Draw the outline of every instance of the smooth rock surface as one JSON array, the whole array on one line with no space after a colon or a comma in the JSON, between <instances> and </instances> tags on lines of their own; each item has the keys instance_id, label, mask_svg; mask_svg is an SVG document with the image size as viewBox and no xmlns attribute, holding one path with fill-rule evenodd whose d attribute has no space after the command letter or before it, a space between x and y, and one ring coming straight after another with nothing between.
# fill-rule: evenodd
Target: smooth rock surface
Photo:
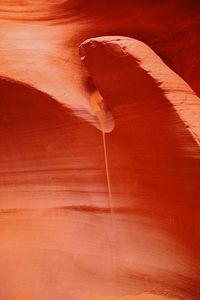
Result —
<instances>
[{"instance_id":1,"label":"smooth rock surface","mask_svg":"<svg viewBox=\"0 0 200 300\"><path fill-rule=\"evenodd\" d=\"M3 0L0 9L0 91L1 95L0 124L0 265L1 269L0 286L0 298L7 300L60 300L149 299L153 300L173 298L187 300L196 300L200 296L199 274L200 252L199 235L200 194L199 190L200 172L199 150L200 106L198 96L200 92L199 79L199 1L133 1L70 1L17 1ZM106 170L104 147L106 145L108 174ZM110 180L110 196L108 188L108 175ZM81 43L80 57L77 49Z\"/></svg>"}]
</instances>

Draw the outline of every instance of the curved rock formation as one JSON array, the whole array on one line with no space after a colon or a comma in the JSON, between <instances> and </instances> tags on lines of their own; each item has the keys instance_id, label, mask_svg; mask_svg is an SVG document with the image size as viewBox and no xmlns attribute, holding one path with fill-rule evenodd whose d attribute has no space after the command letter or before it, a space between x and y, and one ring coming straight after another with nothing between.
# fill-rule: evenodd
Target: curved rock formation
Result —
<instances>
[{"instance_id":1,"label":"curved rock formation","mask_svg":"<svg viewBox=\"0 0 200 300\"><path fill-rule=\"evenodd\" d=\"M199 64L198 51L199 44L197 27L199 4L195 1L134 1L117 2L105 1L93 3L89 1L15 1L5 0L1 2L0 15L1 36L0 45L0 89L1 93L0 130L2 141L0 145L0 235L1 239L0 256L1 275L0 282L1 298L7 300L38 299L58 300L97 299L167 299L171 297L175 299L196 300L200 296L199 283L199 210L200 151L199 147L200 109L199 99L198 68ZM80 57L77 49L80 44Z\"/></svg>"}]
</instances>

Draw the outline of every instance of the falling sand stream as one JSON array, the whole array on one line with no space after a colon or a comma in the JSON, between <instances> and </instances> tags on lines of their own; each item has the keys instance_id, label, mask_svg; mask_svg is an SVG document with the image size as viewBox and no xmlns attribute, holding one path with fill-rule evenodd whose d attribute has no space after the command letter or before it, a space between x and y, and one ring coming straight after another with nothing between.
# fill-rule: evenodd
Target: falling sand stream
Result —
<instances>
[{"instance_id":1,"label":"falling sand stream","mask_svg":"<svg viewBox=\"0 0 200 300\"><path fill-rule=\"evenodd\" d=\"M112 216L113 212L113 203L111 185L109 169L106 140L106 133L111 131L109 129L110 121L113 122L113 118L111 121L111 116L110 114L108 115L104 108L104 105L103 100L98 90L94 90L96 91L91 95L90 102L93 114L97 117L100 129L102 133L102 138L104 157L105 169L107 186L108 194L108 202L111 213Z\"/></svg>"},{"instance_id":2,"label":"falling sand stream","mask_svg":"<svg viewBox=\"0 0 200 300\"><path fill-rule=\"evenodd\" d=\"M105 105L103 101L103 99L98 90L94 90L96 91L91 95L90 102L93 114L97 117L99 125L99 127L102 133L102 141L103 149L104 161L106 180L108 200L108 206L110 210L111 223L110 226L109 239L110 247L112 258L113 269L117 272L117 264L118 254L119 248L115 245L117 245L117 238L115 230L114 209L112 192L110 175L108 158L107 149L106 135L114 129L114 121L111 113L106 111L105 109Z\"/></svg>"}]
</instances>

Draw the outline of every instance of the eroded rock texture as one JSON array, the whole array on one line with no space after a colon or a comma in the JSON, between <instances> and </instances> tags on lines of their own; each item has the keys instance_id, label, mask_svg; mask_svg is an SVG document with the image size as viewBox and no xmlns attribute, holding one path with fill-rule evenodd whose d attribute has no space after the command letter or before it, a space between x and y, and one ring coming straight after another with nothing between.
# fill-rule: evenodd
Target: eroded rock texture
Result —
<instances>
[{"instance_id":1,"label":"eroded rock texture","mask_svg":"<svg viewBox=\"0 0 200 300\"><path fill-rule=\"evenodd\" d=\"M8 1L1 1L0 16L1 39L0 44L0 89L1 93L0 128L1 139L0 150L0 236L1 240L0 253L1 276L0 281L0 298L8 300L37 299L62 300L81 299L85 300L116 299L162 300L171 297L175 299L196 300L200 297L199 284L199 210L200 151L199 146L200 115L199 92L199 5L198 1L128 1L56 1Z\"/></svg>"}]
</instances>

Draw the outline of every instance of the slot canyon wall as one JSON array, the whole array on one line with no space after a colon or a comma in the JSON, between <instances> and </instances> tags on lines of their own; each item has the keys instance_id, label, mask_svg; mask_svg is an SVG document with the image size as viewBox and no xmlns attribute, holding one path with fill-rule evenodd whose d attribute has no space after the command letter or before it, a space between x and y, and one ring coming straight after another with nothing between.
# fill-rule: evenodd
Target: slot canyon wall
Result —
<instances>
[{"instance_id":1,"label":"slot canyon wall","mask_svg":"<svg viewBox=\"0 0 200 300\"><path fill-rule=\"evenodd\" d=\"M200 296L200 241L200 193L199 189L200 175L200 86L199 82L200 54L200 1L191 0L103 1L80 0L2 0L0 6L0 240L0 300L148 300L197 300Z\"/></svg>"}]
</instances>

